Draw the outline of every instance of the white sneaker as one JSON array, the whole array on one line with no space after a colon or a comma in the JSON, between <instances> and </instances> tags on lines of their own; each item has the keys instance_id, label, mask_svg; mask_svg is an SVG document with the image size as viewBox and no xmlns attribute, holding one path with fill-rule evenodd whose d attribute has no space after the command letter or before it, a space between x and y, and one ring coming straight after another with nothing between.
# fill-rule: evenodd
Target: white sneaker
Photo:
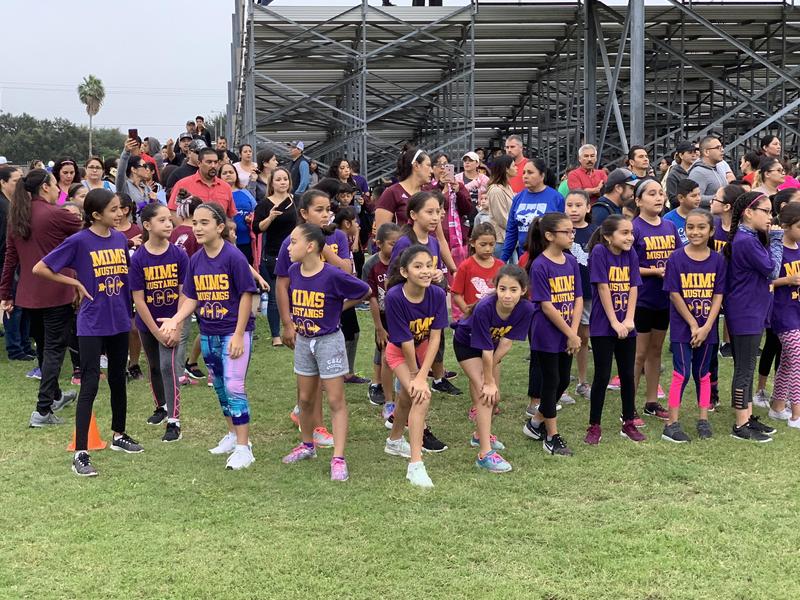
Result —
<instances>
[{"instance_id":1,"label":"white sneaker","mask_svg":"<svg viewBox=\"0 0 800 600\"><path fill-rule=\"evenodd\" d=\"M233 432L229 432L221 439L217 446L209 450L209 452L216 455L232 453L236 447L236 434Z\"/></svg>"},{"instance_id":2,"label":"white sneaker","mask_svg":"<svg viewBox=\"0 0 800 600\"><path fill-rule=\"evenodd\" d=\"M409 444L403 436L399 440L392 440L387 437L384 451L385 453L394 456L398 456L406 458L410 458L411 454L411 449Z\"/></svg>"},{"instance_id":3,"label":"white sneaker","mask_svg":"<svg viewBox=\"0 0 800 600\"><path fill-rule=\"evenodd\" d=\"M235 470L240 470L249 467L255 460L250 447L248 446L244 446L236 445L234 450L227 459L226 465L226 469Z\"/></svg>"},{"instance_id":4,"label":"white sneaker","mask_svg":"<svg viewBox=\"0 0 800 600\"><path fill-rule=\"evenodd\" d=\"M794 420L790 418L789 420L788 418L788 426L791 428L795 428L800 429L800 418Z\"/></svg>"},{"instance_id":5,"label":"white sneaker","mask_svg":"<svg viewBox=\"0 0 800 600\"><path fill-rule=\"evenodd\" d=\"M787 406L781 411L776 411L771 408L769 409L768 416L770 418L776 420L788 421L791 417L792 413L790 408Z\"/></svg>"},{"instance_id":6,"label":"white sneaker","mask_svg":"<svg viewBox=\"0 0 800 600\"><path fill-rule=\"evenodd\" d=\"M413 485L424 488L433 488L434 486L432 481L429 477L427 473L423 462L418 462L414 463L409 463L406 476L410 483Z\"/></svg>"},{"instance_id":7,"label":"white sneaker","mask_svg":"<svg viewBox=\"0 0 800 600\"><path fill-rule=\"evenodd\" d=\"M753 405L763 408L770 408L771 398L767 391L764 389L762 389L757 391L753 398Z\"/></svg>"},{"instance_id":8,"label":"white sneaker","mask_svg":"<svg viewBox=\"0 0 800 600\"><path fill-rule=\"evenodd\" d=\"M576 403L575 399L565 392L561 397L559 401L561 404L566 405L572 405Z\"/></svg>"}]
</instances>

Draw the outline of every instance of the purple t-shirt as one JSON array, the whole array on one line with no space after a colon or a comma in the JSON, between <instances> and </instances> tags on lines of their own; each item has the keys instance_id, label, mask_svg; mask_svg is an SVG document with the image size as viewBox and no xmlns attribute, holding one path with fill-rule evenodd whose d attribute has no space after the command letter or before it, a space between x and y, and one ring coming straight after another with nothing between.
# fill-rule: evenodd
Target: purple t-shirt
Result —
<instances>
[{"instance_id":1,"label":"purple t-shirt","mask_svg":"<svg viewBox=\"0 0 800 600\"><path fill-rule=\"evenodd\" d=\"M455 331L454 340L465 346L481 350L495 350L503 337L513 340L524 341L528 335L534 310L533 304L523 297L514 308L507 319L501 318L497 312L497 297L493 293L478 301L471 314L466 318L451 324Z\"/></svg>"},{"instance_id":2,"label":"purple t-shirt","mask_svg":"<svg viewBox=\"0 0 800 600\"><path fill-rule=\"evenodd\" d=\"M679 246L678 242L680 238L678 230L674 223L663 218L658 225L653 225L638 216L633 221L634 245L640 268L665 267L668 259L675 249ZM667 310L669 306L669 295L663 291L663 278L656 276L643 276L642 284L638 291L637 306L654 310Z\"/></svg>"},{"instance_id":3,"label":"purple t-shirt","mask_svg":"<svg viewBox=\"0 0 800 600\"><path fill-rule=\"evenodd\" d=\"M721 219L715 216L714 221L714 237L713 235L715 249L718 253L722 253L729 240L729 231L723 230Z\"/></svg>"},{"instance_id":4,"label":"purple t-shirt","mask_svg":"<svg viewBox=\"0 0 800 600\"><path fill-rule=\"evenodd\" d=\"M701 328L706 324L715 294L723 294L725 289L726 266L724 258L717 252L711 251L709 257L701 262L688 257L683 246L674 252L668 260L664 281L664 290L667 294L674 292L681 294L688 309ZM671 302L670 307L670 342L691 343L691 331L687 323ZM713 326L706 340L707 344L716 344L718 340L718 328Z\"/></svg>"},{"instance_id":5,"label":"purple t-shirt","mask_svg":"<svg viewBox=\"0 0 800 600\"><path fill-rule=\"evenodd\" d=\"M291 316L298 334L308 338L318 337L339 331L344 300L360 299L369 292L369 285L331 265L323 263L323 269L318 273L310 277L302 275L300 263L293 263L289 270Z\"/></svg>"},{"instance_id":6,"label":"purple t-shirt","mask_svg":"<svg viewBox=\"0 0 800 600\"><path fill-rule=\"evenodd\" d=\"M727 265L726 284L726 292L724 302L726 321L729 331L733 335L760 335L767 326L773 298L771 291L772 271L773 267L769 249L764 247L755 234L739 229L731 242L732 255Z\"/></svg>"},{"instance_id":7,"label":"purple t-shirt","mask_svg":"<svg viewBox=\"0 0 800 600\"><path fill-rule=\"evenodd\" d=\"M446 301L446 293L442 288L432 285L426 288L423 300L418 303L412 303L406 297L403 290L404 285L396 285L387 291L385 298L385 302L389 341L399 347L404 342L412 340L418 345L429 339L431 330L436 329L441 330L448 326L448 319Z\"/></svg>"},{"instance_id":8,"label":"purple t-shirt","mask_svg":"<svg viewBox=\"0 0 800 600\"><path fill-rule=\"evenodd\" d=\"M183 293L189 299L198 300L195 312L201 334L212 336L224 336L233 334L236 328L241 297L245 293L257 293L257 289L246 258L235 246L226 242L217 256L213 258L209 257L204 248L199 249L191 258L184 282ZM255 322L251 312L245 331L253 331Z\"/></svg>"},{"instance_id":9,"label":"purple t-shirt","mask_svg":"<svg viewBox=\"0 0 800 600\"><path fill-rule=\"evenodd\" d=\"M779 286L774 288L774 303L772 312L771 327L775 334L800 329L800 286ZM779 277L786 277L800 273L800 248L792 249L784 246Z\"/></svg>"},{"instance_id":10,"label":"purple t-shirt","mask_svg":"<svg viewBox=\"0 0 800 600\"><path fill-rule=\"evenodd\" d=\"M531 349L535 351L554 353L566 351L566 337L543 312L540 305L541 302L550 302L571 327L574 317L575 300L583 295L579 263L571 254L564 254L566 261L562 264L557 264L541 253L533 262L530 269L530 280L531 298L536 308L533 318L531 333Z\"/></svg>"},{"instance_id":11,"label":"purple t-shirt","mask_svg":"<svg viewBox=\"0 0 800 600\"><path fill-rule=\"evenodd\" d=\"M326 237L326 246L330 246L337 255L343 259L349 259L352 257L346 234L342 231L337 229ZM289 269L292 263L289 253L288 248L290 241L290 236L287 236L280 246L279 252L276 260L275 277L289 277Z\"/></svg>"},{"instance_id":12,"label":"purple t-shirt","mask_svg":"<svg viewBox=\"0 0 800 600\"><path fill-rule=\"evenodd\" d=\"M622 322L626 318L630 288L641 286L642 281L640 276L638 259L633 249L616 255L601 243L596 245L591 251L589 260L590 276L592 287L592 305L590 317L590 336L617 336L608 320L599 295L597 284L608 284L612 303L618 321ZM636 335L635 329L629 334L630 338Z\"/></svg>"},{"instance_id":13,"label":"purple t-shirt","mask_svg":"<svg viewBox=\"0 0 800 600\"><path fill-rule=\"evenodd\" d=\"M189 258L185 251L170 243L166 251L160 255L151 254L143 244L134 253L131 259L130 274L130 281L131 291L144 291L145 303L154 321L160 326L159 318L171 318L176 314L178 305L179 291L179 286L183 284L188 266ZM140 331L148 331L147 327L137 312L135 319L137 327Z\"/></svg>"},{"instance_id":14,"label":"purple t-shirt","mask_svg":"<svg viewBox=\"0 0 800 600\"><path fill-rule=\"evenodd\" d=\"M419 244L428 248L433 257L433 267L441 270L446 273L447 269L441 259L440 248L438 240L434 234L429 234L427 244ZM398 238L392 251L390 260L390 264L394 263L400 256L404 250L408 248L414 244L408 236L404 235Z\"/></svg>"},{"instance_id":15,"label":"purple t-shirt","mask_svg":"<svg viewBox=\"0 0 800 600\"><path fill-rule=\"evenodd\" d=\"M77 319L77 336L108 336L130 331L131 325L131 299L128 272L128 242L125 235L113 229L108 237L101 237L87 228L66 239L41 260L53 271L57 273L69 267L76 272L76 277L84 286L93 300L84 299L81 303Z\"/></svg>"}]
</instances>

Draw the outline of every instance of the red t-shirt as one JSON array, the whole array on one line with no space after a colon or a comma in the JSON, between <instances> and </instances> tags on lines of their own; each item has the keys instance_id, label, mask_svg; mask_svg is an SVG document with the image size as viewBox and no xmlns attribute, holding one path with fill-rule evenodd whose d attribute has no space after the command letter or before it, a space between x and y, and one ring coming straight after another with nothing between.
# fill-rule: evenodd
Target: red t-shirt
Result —
<instances>
[{"instance_id":1,"label":"red t-shirt","mask_svg":"<svg viewBox=\"0 0 800 600\"><path fill-rule=\"evenodd\" d=\"M365 281L369 284L373 297L376 298L381 312L385 312L385 296L387 289L389 265L384 264L379 257L372 265Z\"/></svg>"},{"instance_id":2,"label":"red t-shirt","mask_svg":"<svg viewBox=\"0 0 800 600\"><path fill-rule=\"evenodd\" d=\"M380 208L389 211L394 215L396 223L400 226L404 225L408 223L407 206L410 195L398 182L386 188L379 198L376 208Z\"/></svg>"},{"instance_id":3,"label":"red t-shirt","mask_svg":"<svg viewBox=\"0 0 800 600\"><path fill-rule=\"evenodd\" d=\"M593 169L590 173L581 167L579 167L569 172L567 177L568 187L570 191L583 189L586 190L596 187L600 184L604 184L607 180L607 174L602 169ZM593 201L599 198L601 194L597 193L590 196L591 200Z\"/></svg>"},{"instance_id":4,"label":"red t-shirt","mask_svg":"<svg viewBox=\"0 0 800 600\"><path fill-rule=\"evenodd\" d=\"M515 163L518 171L516 176L508 180L509 187L511 187L515 194L520 192L525 186L523 180L523 172L524 168L528 161L528 159L524 157L520 157Z\"/></svg>"},{"instance_id":5,"label":"red t-shirt","mask_svg":"<svg viewBox=\"0 0 800 600\"><path fill-rule=\"evenodd\" d=\"M191 226L187 225L180 225L174 229L170 237L170 242L184 250L190 258L199 248L199 245L194 234Z\"/></svg>"},{"instance_id":6,"label":"red t-shirt","mask_svg":"<svg viewBox=\"0 0 800 600\"><path fill-rule=\"evenodd\" d=\"M177 209L176 200L177 194L180 189L184 189L192 195L200 198L205 202L214 202L220 205L228 217L232 218L238 213L233 199L231 187L218 177L215 177L212 185L208 185L204 183L199 172L181 179L174 184L168 204L168 208L173 211Z\"/></svg>"},{"instance_id":7,"label":"red t-shirt","mask_svg":"<svg viewBox=\"0 0 800 600\"><path fill-rule=\"evenodd\" d=\"M458 269L451 287L451 291L462 296L467 305L473 304L484 297L494 289L494 277L504 264L501 260L495 258L492 267L488 268L481 267L472 255L463 262Z\"/></svg>"}]
</instances>

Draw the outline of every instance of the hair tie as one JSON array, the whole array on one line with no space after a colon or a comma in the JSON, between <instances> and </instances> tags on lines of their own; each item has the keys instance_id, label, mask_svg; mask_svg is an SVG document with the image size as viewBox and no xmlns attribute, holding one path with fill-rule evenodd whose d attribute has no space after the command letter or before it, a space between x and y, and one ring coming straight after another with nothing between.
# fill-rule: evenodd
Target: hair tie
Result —
<instances>
[{"instance_id":1,"label":"hair tie","mask_svg":"<svg viewBox=\"0 0 800 600\"><path fill-rule=\"evenodd\" d=\"M421 149L417 149L417 150L414 155L411 162L414 163L421 154L424 154L424 151Z\"/></svg>"}]
</instances>

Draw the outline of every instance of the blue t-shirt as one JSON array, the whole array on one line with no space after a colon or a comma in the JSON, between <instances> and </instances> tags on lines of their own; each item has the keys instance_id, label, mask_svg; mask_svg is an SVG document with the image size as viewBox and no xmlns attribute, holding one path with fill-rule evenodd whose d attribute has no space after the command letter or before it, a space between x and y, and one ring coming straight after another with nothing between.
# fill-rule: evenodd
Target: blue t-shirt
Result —
<instances>
[{"instance_id":1,"label":"blue t-shirt","mask_svg":"<svg viewBox=\"0 0 800 600\"><path fill-rule=\"evenodd\" d=\"M663 219L674 223L678 230L679 236L681 241L684 246L688 244L688 239L685 232L686 218L682 217L677 211L677 209L674 209L663 216Z\"/></svg>"},{"instance_id":2,"label":"blue t-shirt","mask_svg":"<svg viewBox=\"0 0 800 600\"><path fill-rule=\"evenodd\" d=\"M526 241L530 224L534 218L550 212L563 212L565 208L565 201L563 196L553 188L546 186L541 192L534 192L524 189L514 196L508 218L505 239L501 259L506 263L517 248L522 254L522 246Z\"/></svg>"},{"instance_id":3,"label":"blue t-shirt","mask_svg":"<svg viewBox=\"0 0 800 600\"><path fill-rule=\"evenodd\" d=\"M251 230L245 219L247 216L252 214L256 206L256 201L250 192L245 189L233 190L233 198L237 212L234 216L234 220L236 224L236 241L237 245L249 244L251 239L250 234Z\"/></svg>"}]
</instances>

